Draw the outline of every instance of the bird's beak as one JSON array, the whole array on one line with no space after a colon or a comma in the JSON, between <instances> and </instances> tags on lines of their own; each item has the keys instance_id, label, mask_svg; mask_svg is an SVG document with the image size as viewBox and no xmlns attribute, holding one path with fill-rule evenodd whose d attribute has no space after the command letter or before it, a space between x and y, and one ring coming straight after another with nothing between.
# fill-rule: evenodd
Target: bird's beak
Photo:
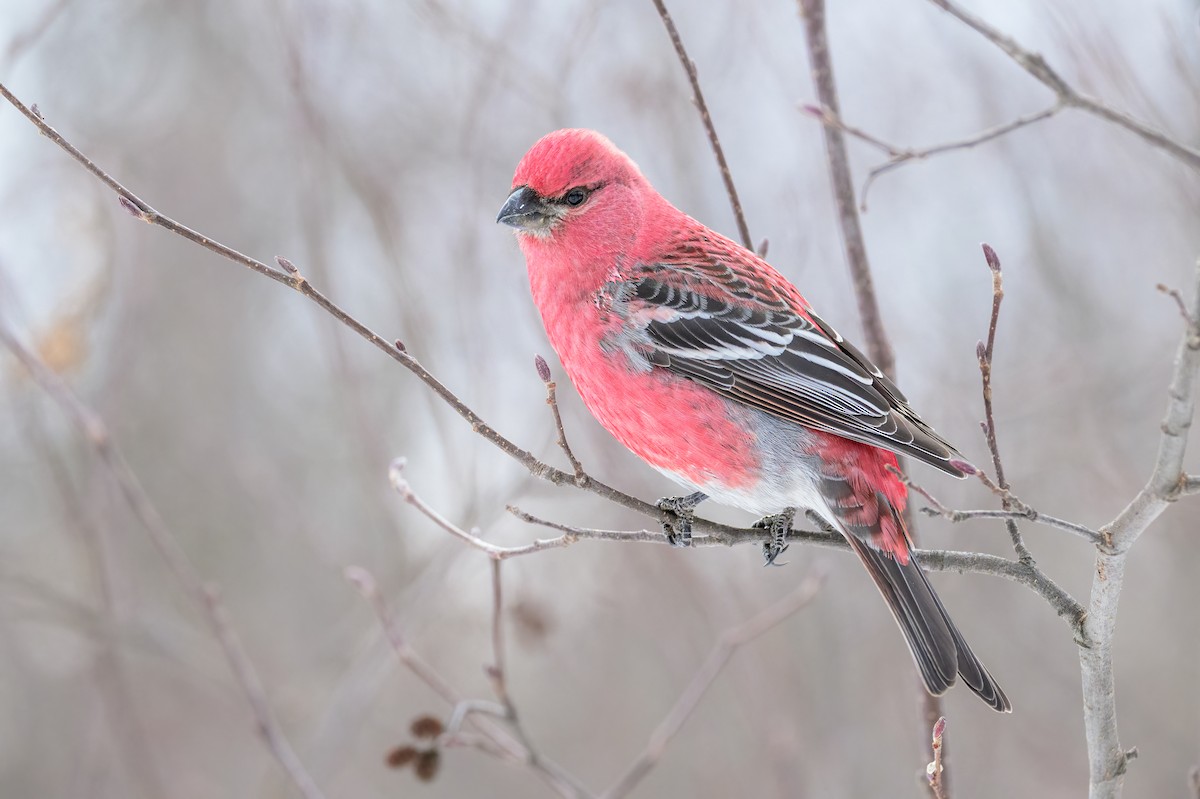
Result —
<instances>
[{"instance_id":1,"label":"bird's beak","mask_svg":"<svg viewBox=\"0 0 1200 799\"><path fill-rule=\"evenodd\" d=\"M544 230L553 220L553 215L541 197L533 190L527 186L521 186L514 190L506 200L497 217L496 221L520 230L533 231Z\"/></svg>"}]
</instances>

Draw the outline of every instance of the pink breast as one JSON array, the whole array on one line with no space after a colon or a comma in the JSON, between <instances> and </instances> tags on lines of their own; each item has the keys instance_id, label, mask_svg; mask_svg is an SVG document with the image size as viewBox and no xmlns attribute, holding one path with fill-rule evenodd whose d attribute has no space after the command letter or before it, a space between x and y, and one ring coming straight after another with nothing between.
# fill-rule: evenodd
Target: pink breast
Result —
<instances>
[{"instance_id":1,"label":"pink breast","mask_svg":"<svg viewBox=\"0 0 1200 799\"><path fill-rule=\"evenodd\" d=\"M755 452L755 433L731 415L728 401L704 387L657 367L645 372L632 364L623 352L606 352L600 342L618 321L589 303L572 313L543 316L550 340L589 411L624 445L652 466L681 475L700 487L715 481L729 488L747 487L757 481L760 462Z\"/></svg>"}]
</instances>

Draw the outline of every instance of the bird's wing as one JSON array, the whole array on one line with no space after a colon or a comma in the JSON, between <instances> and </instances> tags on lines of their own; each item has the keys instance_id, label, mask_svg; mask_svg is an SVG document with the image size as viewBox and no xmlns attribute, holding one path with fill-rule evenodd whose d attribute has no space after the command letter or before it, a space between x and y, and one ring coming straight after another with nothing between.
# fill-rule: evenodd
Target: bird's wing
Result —
<instances>
[{"instance_id":1,"label":"bird's wing","mask_svg":"<svg viewBox=\"0 0 1200 799\"><path fill-rule=\"evenodd\" d=\"M633 269L619 291L629 324L636 326L650 363L700 383L729 398L782 419L917 458L957 477L963 476L961 456L911 409L902 393L868 358L809 310L801 295L766 263L743 252L710 252L703 246L679 246L655 262Z\"/></svg>"}]
</instances>

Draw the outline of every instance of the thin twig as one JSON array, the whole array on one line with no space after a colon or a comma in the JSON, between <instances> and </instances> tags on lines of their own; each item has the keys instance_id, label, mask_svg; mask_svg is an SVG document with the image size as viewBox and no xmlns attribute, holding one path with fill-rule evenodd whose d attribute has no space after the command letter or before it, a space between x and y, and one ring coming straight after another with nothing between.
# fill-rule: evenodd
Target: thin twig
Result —
<instances>
[{"instance_id":1,"label":"thin twig","mask_svg":"<svg viewBox=\"0 0 1200 799\"><path fill-rule=\"evenodd\" d=\"M889 161L871 168L862 186L860 210L866 212L868 193L877 178L907 163L945 153L972 148L1051 117L1064 108L1063 104L1059 102L1034 114L1018 117L1005 123L964 138L919 149L906 149L892 156Z\"/></svg>"},{"instance_id":2,"label":"thin twig","mask_svg":"<svg viewBox=\"0 0 1200 799\"><path fill-rule=\"evenodd\" d=\"M802 581L799 586L779 601L747 620L723 632L672 707L651 735L646 747L614 785L601 795L606 799L619 799L629 794L633 789L660 760L669 744L693 712L709 688L738 649L764 634L808 605L818 593L826 573L819 567Z\"/></svg>"},{"instance_id":3,"label":"thin twig","mask_svg":"<svg viewBox=\"0 0 1200 799\"><path fill-rule=\"evenodd\" d=\"M364 568L353 566L346 568L345 575L372 607L388 640L401 663L455 709L446 731L447 743L472 746L514 764L527 766L549 786L566 799L577 799L591 795L569 778L564 781L561 768L541 758L536 761L530 757L530 751L515 734L516 730L493 719L484 711L485 705L476 700L466 700L426 661L414 650L388 608L371 573ZM473 737L460 729L468 720L480 730L481 736Z\"/></svg>"},{"instance_id":4,"label":"thin twig","mask_svg":"<svg viewBox=\"0 0 1200 799\"><path fill-rule=\"evenodd\" d=\"M1010 488L1005 477L998 444L993 410L992 373L995 339L1003 295L1002 269L998 256L989 245L983 243L982 247L986 262L992 275L993 299L986 343L980 342L977 347L977 356L981 379L985 420L981 423L996 474L996 484L1000 490L1007 492ZM1032 555L1024 543L1015 519L1009 518L1004 521L1015 551L1020 562L1032 565L1034 561ZM1014 509L1010 498L1006 496L1001 500L1005 511Z\"/></svg>"},{"instance_id":5,"label":"thin twig","mask_svg":"<svg viewBox=\"0 0 1200 799\"><path fill-rule=\"evenodd\" d=\"M471 429L537 477L558 486L570 484L653 519L663 519L663 512L654 505L617 490L588 475L581 483L574 475L550 466L497 432L404 349L402 342L393 343L384 339L317 291L298 271L277 270L198 233L184 234L185 227L160 214L147 217L140 216L209 250L300 292L344 325L411 372L470 425ZM975 553L919 551L919 555L928 568L1002 576L1027 586L1047 600L1057 613L1076 627L1080 614L1077 603L1044 575L1034 575L1003 558ZM0 84L0 94L47 136L117 194L123 203L136 209L150 207L85 156ZM693 524L694 543L729 545L768 540L763 530L738 528L696 517ZM796 530L791 540L844 549L847 545L840 536ZM592 535L588 537L665 542L662 534L643 531L620 535ZM557 542L536 542L501 556L519 555L518 550L532 551L570 544L570 539ZM494 546L475 537L485 548Z\"/></svg>"},{"instance_id":6,"label":"thin twig","mask_svg":"<svg viewBox=\"0 0 1200 799\"><path fill-rule=\"evenodd\" d=\"M122 206L137 218L175 233L221 256L296 290L355 333L412 373L470 425L472 430L523 466L534 476L559 486L570 484L652 518L663 519L665 514L657 506L620 491L590 476L580 480L570 473L550 466L496 431L408 352L401 341L385 339L330 300L313 286L289 260L283 259L291 268L276 269L197 232L154 210L143 200L113 178L45 122L42 116L25 105L0 83L0 94L22 113L48 138L68 153L116 194ZM698 517L693 520L693 530L718 534L736 534L736 529Z\"/></svg>"},{"instance_id":7,"label":"thin twig","mask_svg":"<svg viewBox=\"0 0 1200 799\"><path fill-rule=\"evenodd\" d=\"M852 277L861 320L864 328L868 356L883 373L894 380L894 355L883 325L861 227L843 131L838 127L827 125L823 127L829 168L847 261ZM840 107L826 33L824 0L798 0L804 22L811 70L821 106L840 119Z\"/></svg>"},{"instance_id":8,"label":"thin twig","mask_svg":"<svg viewBox=\"0 0 1200 799\"><path fill-rule=\"evenodd\" d=\"M537 355L534 360L539 375L545 386L547 394L546 403L551 409L557 437L556 442L565 455L572 467L576 482L581 483L586 479L587 475L581 463L575 455L568 442L556 396L556 384L551 378L550 368L545 360L541 355Z\"/></svg>"},{"instance_id":9,"label":"thin twig","mask_svg":"<svg viewBox=\"0 0 1200 799\"><path fill-rule=\"evenodd\" d=\"M935 5L944 10L977 32L1001 50L1025 71L1055 93L1059 103L1064 106L1077 108L1131 131L1156 148L1160 149L1196 169L1200 169L1200 152L1176 141L1127 114L1116 110L1095 99L1080 93L1066 82L1057 72L1048 65L1043 56L1021 46L1013 39L949 0L929 0Z\"/></svg>"},{"instance_id":10,"label":"thin twig","mask_svg":"<svg viewBox=\"0 0 1200 799\"><path fill-rule=\"evenodd\" d=\"M231 671L253 714L256 728L267 747L287 776L306 799L323 799L324 795L296 754L271 708L260 678L233 627L216 588L203 580L150 498L101 417L83 402L63 380L22 344L5 324L0 323L0 340L26 369L32 379L59 407L95 451L102 465L117 487L124 501L146 531L152 543L182 588L199 606L230 667Z\"/></svg>"},{"instance_id":11,"label":"thin twig","mask_svg":"<svg viewBox=\"0 0 1200 799\"><path fill-rule=\"evenodd\" d=\"M991 484L1000 496L1009 498L1013 504L1013 510L958 510L949 508L926 489L912 480L897 469L889 466L888 470L897 475L910 490L918 494L928 502L929 506L922 508L921 512L929 516L943 518L953 523L959 523L972 519L1023 519L1069 532L1086 540L1093 544L1101 543L1102 539L1100 533L1083 525L1043 513L1023 503L1009 492L1002 492L984 476L985 484Z\"/></svg>"},{"instance_id":12,"label":"thin twig","mask_svg":"<svg viewBox=\"0 0 1200 799\"><path fill-rule=\"evenodd\" d=\"M841 129L828 125L823 127L827 159L844 247L864 330L867 354L882 373L894 381L896 377L894 353L885 330L874 286L854 191L845 138ZM828 42L824 0L798 0L803 21L812 76L820 104L838 118L842 115ZM941 698L922 689L918 690L922 718L922 728L927 730L942 713ZM902 519L910 537L916 542L918 535L911 508L906 506L902 511Z\"/></svg>"},{"instance_id":13,"label":"thin twig","mask_svg":"<svg viewBox=\"0 0 1200 799\"><path fill-rule=\"evenodd\" d=\"M949 571L962 574L971 573L986 574L1011 580L1029 588L1041 596L1071 628L1076 642L1083 646L1088 645L1084 635L1083 624L1086 614L1084 607L1037 567L991 554L946 550L913 550L922 568L932 571Z\"/></svg>"},{"instance_id":14,"label":"thin twig","mask_svg":"<svg viewBox=\"0 0 1200 799\"><path fill-rule=\"evenodd\" d=\"M745 217L727 161L700 86L695 65L688 55L674 22L662 0L651 0L665 26L676 53L688 77L693 93L694 102L699 112L720 171L733 211L741 240L745 248L753 251L754 247Z\"/></svg>"},{"instance_id":15,"label":"thin twig","mask_svg":"<svg viewBox=\"0 0 1200 799\"><path fill-rule=\"evenodd\" d=\"M494 692L504 709L504 717L510 728L524 747L528 766L534 770L545 775L549 782L564 796L581 796L588 793L574 778L541 754L520 722L517 710L508 689L503 622L503 600L501 574L502 560L495 556L491 561L493 613L492 624L493 665L488 669Z\"/></svg>"},{"instance_id":16,"label":"thin twig","mask_svg":"<svg viewBox=\"0 0 1200 799\"><path fill-rule=\"evenodd\" d=\"M1038 569L998 556L982 553L918 549L913 552L924 569L935 571L949 571L962 574L973 573L1001 577L1023 585L1043 597L1056 613L1067 622L1077 640L1081 640L1081 627L1084 609L1074 598ZM594 538L612 540L665 543L662 532L602 530L571 526L541 519L511 506L509 510L524 521L562 531L579 539ZM841 534L827 532L793 531L789 536L789 541L802 541L807 544L849 552L849 545ZM728 545L742 543L761 543L770 539L770 531L751 529L731 540L722 536L693 536L693 546Z\"/></svg>"},{"instance_id":17,"label":"thin twig","mask_svg":"<svg viewBox=\"0 0 1200 799\"><path fill-rule=\"evenodd\" d=\"M875 148L891 158L898 158L904 155L908 150L891 144L867 132L848 123L828 108L809 104L802 104L801 110L820 121L823 125L833 127Z\"/></svg>"},{"instance_id":18,"label":"thin twig","mask_svg":"<svg viewBox=\"0 0 1200 799\"><path fill-rule=\"evenodd\" d=\"M932 728L932 760L927 766L926 771L930 788L936 799L947 799L944 783L945 779L943 762L945 749L944 734L946 723L945 717L940 717Z\"/></svg>"},{"instance_id":19,"label":"thin twig","mask_svg":"<svg viewBox=\"0 0 1200 799\"><path fill-rule=\"evenodd\" d=\"M1173 299L1179 312L1181 317L1186 325L1193 325L1194 321L1187 308L1181 293L1178 289L1169 287L1162 283L1158 283L1155 288L1160 292L1167 295Z\"/></svg>"},{"instance_id":20,"label":"thin twig","mask_svg":"<svg viewBox=\"0 0 1200 799\"><path fill-rule=\"evenodd\" d=\"M860 211L866 212L868 193L875 180L882 175L906 164L949 152L972 148L1051 117L1064 108L1063 103L1057 103L1036 113L1018 117L1010 121L963 138L921 148L901 147L887 142L847 123L827 108L803 104L802 110L820 120L824 125L838 128L843 132L870 145L888 156L888 160L871 168L861 188Z\"/></svg>"},{"instance_id":21,"label":"thin twig","mask_svg":"<svg viewBox=\"0 0 1200 799\"><path fill-rule=\"evenodd\" d=\"M1200 286L1200 262L1196 263L1192 293L1184 316L1190 320L1178 345L1156 460L1146 485L1111 523L1100 529L1105 544L1098 546L1085 631L1090 646L1079 651L1083 686L1085 731L1089 751L1090 799L1115 799L1120 796L1124 775L1135 750L1126 750L1121 746L1117 726L1112 649L1127 556L1130 548L1157 517L1180 495L1180 486L1188 481L1182 469L1189 431L1193 418L1196 374L1200 371Z\"/></svg>"},{"instance_id":22,"label":"thin twig","mask_svg":"<svg viewBox=\"0 0 1200 799\"><path fill-rule=\"evenodd\" d=\"M1065 531L1077 536L1095 545L1103 541L1100 533L1085 526L1042 513L1031 508L1020 510L993 510L989 509L961 510L928 507L921 510L926 515L943 518L952 523L959 523L974 519L1026 520Z\"/></svg>"}]
</instances>

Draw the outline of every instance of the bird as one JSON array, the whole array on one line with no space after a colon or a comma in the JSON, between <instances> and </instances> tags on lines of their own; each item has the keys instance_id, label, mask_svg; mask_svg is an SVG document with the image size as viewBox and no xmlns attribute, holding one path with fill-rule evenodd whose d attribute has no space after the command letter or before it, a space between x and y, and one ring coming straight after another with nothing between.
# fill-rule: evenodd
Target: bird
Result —
<instances>
[{"instance_id":1,"label":"bird","mask_svg":"<svg viewBox=\"0 0 1200 799\"><path fill-rule=\"evenodd\" d=\"M899 473L897 455L905 455L960 479L976 470L969 462L915 412L897 386L858 349L819 316L798 290L763 258L680 211L656 191L632 159L599 132L565 128L545 135L521 158L496 222L512 227L526 263L531 293L550 343L588 410L622 445L691 493L658 501L676 522L663 525L673 544L688 544L693 509L706 499L754 513L771 533L763 551L770 563L785 547L793 513L802 508L822 526L839 532L865 566L899 626L928 692L941 696L959 678L993 710L1011 712L1008 697L966 643L918 562L903 517L908 488Z\"/></svg>"}]
</instances>

